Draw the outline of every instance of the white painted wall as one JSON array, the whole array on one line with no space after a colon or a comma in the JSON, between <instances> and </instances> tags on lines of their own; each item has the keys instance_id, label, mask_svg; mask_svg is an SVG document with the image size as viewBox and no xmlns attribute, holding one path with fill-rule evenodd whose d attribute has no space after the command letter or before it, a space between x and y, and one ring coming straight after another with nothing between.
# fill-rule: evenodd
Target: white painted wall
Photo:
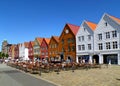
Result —
<instances>
[{"instance_id":1,"label":"white painted wall","mask_svg":"<svg viewBox=\"0 0 120 86\"><path fill-rule=\"evenodd\" d=\"M94 32L94 51L95 55L97 52L100 58L99 59L99 63L103 63L103 54L117 54L119 56L119 55L118 54L120 54L120 25L110 18L108 14L104 14L97 26L95 31ZM113 41L117 41L118 45L118 48L117 49L113 49L112 41L113 43ZM115 30L117 31L117 37L115 38L112 37L112 31L116 31ZM110 42L111 49L106 49L106 42ZM103 45L103 50L99 50L98 43L102 43ZM106 34L104 33L109 32L110 32L110 39L106 39ZM102 40L99 40L98 38L98 34L99 34L102 33ZM118 60L118 64L120 64L120 59L119 59ZM107 27L105 24L107 21ZM120 58L120 57L119 57L117 58Z\"/></svg>"},{"instance_id":2,"label":"white painted wall","mask_svg":"<svg viewBox=\"0 0 120 86\"><path fill-rule=\"evenodd\" d=\"M94 51L94 46L93 46L94 45L93 43L95 42L93 41L94 40L93 37L94 37L93 32L88 26L85 22L85 21L82 23L82 25L80 26L80 29L78 31L77 35L76 35L76 62L78 62L78 56L80 56L80 55L91 55L93 52ZM78 45L83 45L84 44L85 45L85 50L78 50ZM84 36L84 41L79 41L78 37L80 37L80 36ZM88 44L91 44L91 50L88 50ZM88 35L91 35L91 40L88 40ZM85 28L85 29L84 29ZM91 57L91 56L90 56ZM91 58L90 59L91 59Z\"/></svg>"},{"instance_id":3,"label":"white painted wall","mask_svg":"<svg viewBox=\"0 0 120 86\"><path fill-rule=\"evenodd\" d=\"M22 43L19 47L19 57L23 60L29 60L28 55L28 48L25 47L24 43Z\"/></svg>"}]
</instances>

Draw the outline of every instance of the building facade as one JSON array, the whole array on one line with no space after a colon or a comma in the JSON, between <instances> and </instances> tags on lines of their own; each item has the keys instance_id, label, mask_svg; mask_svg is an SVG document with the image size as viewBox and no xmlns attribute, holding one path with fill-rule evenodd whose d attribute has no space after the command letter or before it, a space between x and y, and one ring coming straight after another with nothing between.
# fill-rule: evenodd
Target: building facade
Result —
<instances>
[{"instance_id":1,"label":"building facade","mask_svg":"<svg viewBox=\"0 0 120 86\"><path fill-rule=\"evenodd\" d=\"M37 37L36 39L35 37L34 43L33 50L34 48L33 52L34 50L34 58L41 59L40 55L41 57L41 52L40 48L43 38Z\"/></svg>"},{"instance_id":2,"label":"building facade","mask_svg":"<svg viewBox=\"0 0 120 86\"><path fill-rule=\"evenodd\" d=\"M8 52L7 46L8 44L7 40L4 40L2 43L2 53L3 53L7 54Z\"/></svg>"},{"instance_id":3,"label":"building facade","mask_svg":"<svg viewBox=\"0 0 120 86\"><path fill-rule=\"evenodd\" d=\"M30 41L28 45L28 55L29 59L33 60L34 58L34 50L33 52L34 41Z\"/></svg>"},{"instance_id":4,"label":"building facade","mask_svg":"<svg viewBox=\"0 0 120 86\"><path fill-rule=\"evenodd\" d=\"M59 38L59 51L61 59L61 60L65 60L76 61L76 35L79 28L80 27L72 24L66 24Z\"/></svg>"},{"instance_id":5,"label":"building facade","mask_svg":"<svg viewBox=\"0 0 120 86\"><path fill-rule=\"evenodd\" d=\"M50 61L54 60L53 61L57 58L57 59L61 59L59 57L58 47L59 41L59 37L57 36L52 36L49 43L49 57Z\"/></svg>"},{"instance_id":6,"label":"building facade","mask_svg":"<svg viewBox=\"0 0 120 86\"><path fill-rule=\"evenodd\" d=\"M118 64L120 65L120 19L117 18L113 16L106 14L104 14L101 19L97 26L96 30L94 32L94 56L95 54L94 58L98 61L98 63L102 64L103 63Z\"/></svg>"},{"instance_id":7,"label":"building facade","mask_svg":"<svg viewBox=\"0 0 120 86\"><path fill-rule=\"evenodd\" d=\"M15 59L19 59L19 44L16 44L14 48L14 55L15 53L14 57Z\"/></svg>"},{"instance_id":8,"label":"building facade","mask_svg":"<svg viewBox=\"0 0 120 86\"><path fill-rule=\"evenodd\" d=\"M92 63L92 57L94 53L94 31L96 27L96 24L91 22L85 21L81 24L80 28L77 33L76 38L76 62L81 62L79 61L84 59L85 61L86 62L91 61Z\"/></svg>"},{"instance_id":9,"label":"building facade","mask_svg":"<svg viewBox=\"0 0 120 86\"><path fill-rule=\"evenodd\" d=\"M19 59L22 60L29 60L28 55L28 42L23 42L25 43L21 43L19 46Z\"/></svg>"},{"instance_id":10,"label":"building facade","mask_svg":"<svg viewBox=\"0 0 120 86\"><path fill-rule=\"evenodd\" d=\"M40 49L41 51L41 56L39 56L43 59L47 59L48 61L48 50L49 46L48 45L50 41L50 38L43 38L43 40L42 40Z\"/></svg>"}]
</instances>

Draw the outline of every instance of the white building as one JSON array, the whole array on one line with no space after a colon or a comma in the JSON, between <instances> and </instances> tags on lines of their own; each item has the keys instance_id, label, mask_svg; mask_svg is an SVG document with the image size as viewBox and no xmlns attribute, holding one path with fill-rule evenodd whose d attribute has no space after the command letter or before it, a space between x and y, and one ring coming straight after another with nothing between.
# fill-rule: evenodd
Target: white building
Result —
<instances>
[{"instance_id":1,"label":"white building","mask_svg":"<svg viewBox=\"0 0 120 86\"><path fill-rule=\"evenodd\" d=\"M104 14L97 26L95 31L94 32L94 56L93 56L95 60L96 58L97 62L101 64L104 63L120 64L120 19L117 18L109 15L108 14Z\"/></svg>"},{"instance_id":2,"label":"white building","mask_svg":"<svg viewBox=\"0 0 120 86\"><path fill-rule=\"evenodd\" d=\"M87 62L90 60L92 63L92 57L94 53L94 31L96 27L96 24L91 22L85 21L83 21L83 22L80 27L80 28L77 33L76 38L76 62L78 62L80 61L78 60L85 59L86 63Z\"/></svg>"},{"instance_id":3,"label":"white building","mask_svg":"<svg viewBox=\"0 0 120 86\"><path fill-rule=\"evenodd\" d=\"M20 44L19 49L19 56L21 60L29 60L28 55L28 42L23 42L25 43Z\"/></svg>"}]
</instances>

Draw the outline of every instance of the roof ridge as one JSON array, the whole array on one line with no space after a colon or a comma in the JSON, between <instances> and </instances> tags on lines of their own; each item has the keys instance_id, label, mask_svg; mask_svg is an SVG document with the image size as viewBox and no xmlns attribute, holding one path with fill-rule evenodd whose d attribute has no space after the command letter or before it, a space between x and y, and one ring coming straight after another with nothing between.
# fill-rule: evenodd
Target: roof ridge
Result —
<instances>
[{"instance_id":1,"label":"roof ridge","mask_svg":"<svg viewBox=\"0 0 120 86\"><path fill-rule=\"evenodd\" d=\"M110 18L119 24L120 24L120 18L107 14Z\"/></svg>"},{"instance_id":2,"label":"roof ridge","mask_svg":"<svg viewBox=\"0 0 120 86\"><path fill-rule=\"evenodd\" d=\"M90 28L90 29L94 31L96 28L97 24L92 22L86 21L85 22Z\"/></svg>"}]
</instances>

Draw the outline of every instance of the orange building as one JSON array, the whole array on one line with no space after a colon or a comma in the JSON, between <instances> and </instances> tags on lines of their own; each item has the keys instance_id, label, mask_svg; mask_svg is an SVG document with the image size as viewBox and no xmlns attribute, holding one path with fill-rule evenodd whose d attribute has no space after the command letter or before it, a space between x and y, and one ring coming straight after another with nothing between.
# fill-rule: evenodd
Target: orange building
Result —
<instances>
[{"instance_id":1,"label":"orange building","mask_svg":"<svg viewBox=\"0 0 120 86\"><path fill-rule=\"evenodd\" d=\"M58 50L59 38L58 36L52 36L49 43L49 57L51 61L53 57L54 60L57 56L58 59Z\"/></svg>"},{"instance_id":2,"label":"orange building","mask_svg":"<svg viewBox=\"0 0 120 86\"><path fill-rule=\"evenodd\" d=\"M75 61L76 59L76 35L78 31L78 29L81 27L71 24L66 24L59 38L59 52L61 59L62 60L66 60Z\"/></svg>"},{"instance_id":3,"label":"orange building","mask_svg":"<svg viewBox=\"0 0 120 86\"><path fill-rule=\"evenodd\" d=\"M15 56L15 51L14 53L15 49L14 51L15 47L15 44L13 44L10 49L11 49L11 59L16 59L14 58Z\"/></svg>"},{"instance_id":4,"label":"orange building","mask_svg":"<svg viewBox=\"0 0 120 86\"><path fill-rule=\"evenodd\" d=\"M19 44L16 44L14 47L14 59L19 59Z\"/></svg>"}]
</instances>

